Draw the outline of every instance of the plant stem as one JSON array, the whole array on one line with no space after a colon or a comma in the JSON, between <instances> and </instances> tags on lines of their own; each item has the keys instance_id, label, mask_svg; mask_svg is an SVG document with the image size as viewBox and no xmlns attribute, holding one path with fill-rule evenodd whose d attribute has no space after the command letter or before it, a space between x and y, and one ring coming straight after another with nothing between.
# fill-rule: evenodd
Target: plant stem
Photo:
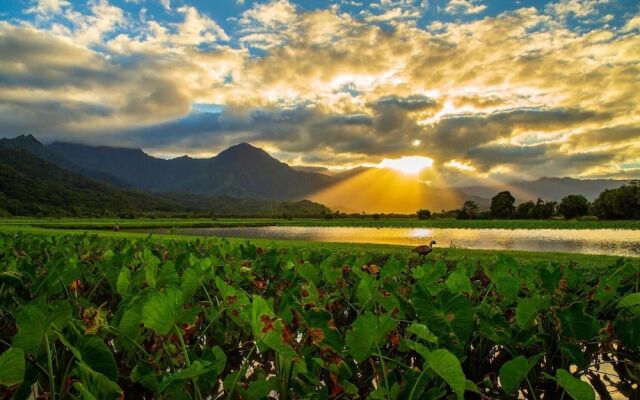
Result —
<instances>
[{"instance_id":1,"label":"plant stem","mask_svg":"<svg viewBox=\"0 0 640 400\"><path fill-rule=\"evenodd\" d=\"M231 399L240 376L243 372L245 369L246 365L250 359L257 347L257 343L256 342L243 362L234 379L230 388L229 392L227 396L227 399Z\"/></svg>"},{"instance_id":2,"label":"plant stem","mask_svg":"<svg viewBox=\"0 0 640 400\"><path fill-rule=\"evenodd\" d=\"M177 325L174 325L174 329L179 340L181 346L185 361L186 366L189 367L191 366L190 358L189 357L187 348L183 338L182 333L180 329ZM202 399L202 395L197 384L197 378L191 379L194 389L196 399L200 400Z\"/></svg>"},{"instance_id":3,"label":"plant stem","mask_svg":"<svg viewBox=\"0 0 640 400\"><path fill-rule=\"evenodd\" d=\"M48 371L49 379L49 392L51 400L55 400L56 396L55 391L55 381L53 373L53 366L51 354L51 350L47 332L45 333L44 338L47 354Z\"/></svg>"},{"instance_id":4,"label":"plant stem","mask_svg":"<svg viewBox=\"0 0 640 400\"><path fill-rule=\"evenodd\" d=\"M408 399L409 400L413 400L417 386L422 378L426 372L428 368L424 368L421 372L413 386L409 396Z\"/></svg>"},{"instance_id":5,"label":"plant stem","mask_svg":"<svg viewBox=\"0 0 640 400\"><path fill-rule=\"evenodd\" d=\"M383 375L386 389L386 395L389 400L390 398L390 390L387 373L385 363L378 344L376 344L377 349L378 357L380 361Z\"/></svg>"}]
</instances>

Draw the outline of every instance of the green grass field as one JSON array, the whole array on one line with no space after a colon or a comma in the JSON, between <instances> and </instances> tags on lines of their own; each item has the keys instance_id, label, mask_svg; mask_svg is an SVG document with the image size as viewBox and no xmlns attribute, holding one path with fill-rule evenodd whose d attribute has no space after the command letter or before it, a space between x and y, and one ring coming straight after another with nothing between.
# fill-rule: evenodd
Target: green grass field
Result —
<instances>
[{"instance_id":1,"label":"green grass field","mask_svg":"<svg viewBox=\"0 0 640 400\"><path fill-rule=\"evenodd\" d=\"M0 219L0 225L26 225L39 227L73 229L112 229L116 224L121 228L138 228L136 229L171 227L208 227L303 226L352 227L400 227L449 228L487 229L640 229L640 221L609 221L549 220L470 220L440 219L428 220L387 218L378 220L361 218L341 218L328 220L322 219L309 219L297 218L290 220L284 219L262 218L178 219L174 218L166 219L128 219L46 218L11 218L9 219Z\"/></svg>"}]
</instances>

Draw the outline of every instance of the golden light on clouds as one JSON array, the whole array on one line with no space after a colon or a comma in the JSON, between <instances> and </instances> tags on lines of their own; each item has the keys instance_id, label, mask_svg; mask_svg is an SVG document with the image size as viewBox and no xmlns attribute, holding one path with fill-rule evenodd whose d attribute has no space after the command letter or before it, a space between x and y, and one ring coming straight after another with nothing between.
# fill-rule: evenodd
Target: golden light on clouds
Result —
<instances>
[{"instance_id":1,"label":"golden light on clouds","mask_svg":"<svg viewBox=\"0 0 640 400\"><path fill-rule=\"evenodd\" d=\"M446 167L455 168L462 171L472 172L476 170L476 168L469 164L464 162L461 162L457 160L452 160L444 164Z\"/></svg>"},{"instance_id":2,"label":"golden light on clouds","mask_svg":"<svg viewBox=\"0 0 640 400\"><path fill-rule=\"evenodd\" d=\"M428 157L416 156L404 156L396 159L385 159L376 166L380 168L388 168L406 175L412 176L416 176L423 170L432 166L434 160Z\"/></svg>"},{"instance_id":3,"label":"golden light on clouds","mask_svg":"<svg viewBox=\"0 0 640 400\"><path fill-rule=\"evenodd\" d=\"M640 176L640 167L630 162L640 151L640 19L637 8L617 9L612 1L576 0L550 0L545 4L523 7L518 2L458 1L446 0L442 7L422 7L415 1L334 2L323 9L288 0L236 3L234 16L223 21L213 10L226 5L175 5L166 16L143 1L94 0L83 7L80 2L32 0L32 7L0 19L0 79L0 108L0 135L7 136L28 132L45 141L65 140L108 145L135 146L156 154L213 154L240 142L256 143L286 154L298 164L344 167L401 159L382 165L413 176L426 167L448 175L449 182L472 177L512 180L557 176L626 178ZM193 104L216 105L217 113L194 111ZM427 154L432 161L401 160L402 156L418 157Z\"/></svg>"}]
</instances>

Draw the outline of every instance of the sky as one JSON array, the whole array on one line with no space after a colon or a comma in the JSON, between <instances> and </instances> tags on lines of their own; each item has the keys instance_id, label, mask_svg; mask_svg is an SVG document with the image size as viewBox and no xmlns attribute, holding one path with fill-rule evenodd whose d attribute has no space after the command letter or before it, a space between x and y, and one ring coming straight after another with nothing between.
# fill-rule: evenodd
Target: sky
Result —
<instances>
[{"instance_id":1,"label":"sky","mask_svg":"<svg viewBox=\"0 0 640 400\"><path fill-rule=\"evenodd\" d=\"M640 3L636 0L380 0L369 2L357 0L252 1L246 0L0 0L0 138L31 133L43 142L58 140L113 146L140 147L150 154L167 158L186 154L196 157L212 156L232 144L249 141L289 164L341 168L388 163L398 159L424 161L451 185L483 181L504 181L552 176L631 178L640 176Z\"/></svg>"}]
</instances>

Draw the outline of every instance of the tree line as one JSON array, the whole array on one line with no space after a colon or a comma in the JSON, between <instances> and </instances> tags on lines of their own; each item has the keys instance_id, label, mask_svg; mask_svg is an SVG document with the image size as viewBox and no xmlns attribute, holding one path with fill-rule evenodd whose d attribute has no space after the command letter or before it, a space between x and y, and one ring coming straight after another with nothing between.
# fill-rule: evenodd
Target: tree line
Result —
<instances>
[{"instance_id":1,"label":"tree line","mask_svg":"<svg viewBox=\"0 0 640 400\"><path fill-rule=\"evenodd\" d=\"M569 219L579 218L591 216L603 220L633 220L640 219L640 186L637 180L618 188L605 190L592 202L582 195L574 194L564 197L560 202L552 201L545 201L539 198L535 201L529 201L516 204L516 198L508 191L503 191L496 194L491 200L491 204L489 210L480 210L479 206L473 200L468 200L458 209L438 214L438 216L449 217L455 216L456 219L546 219L559 216ZM429 219L434 215L427 209L418 210L417 215L419 219Z\"/></svg>"}]
</instances>

